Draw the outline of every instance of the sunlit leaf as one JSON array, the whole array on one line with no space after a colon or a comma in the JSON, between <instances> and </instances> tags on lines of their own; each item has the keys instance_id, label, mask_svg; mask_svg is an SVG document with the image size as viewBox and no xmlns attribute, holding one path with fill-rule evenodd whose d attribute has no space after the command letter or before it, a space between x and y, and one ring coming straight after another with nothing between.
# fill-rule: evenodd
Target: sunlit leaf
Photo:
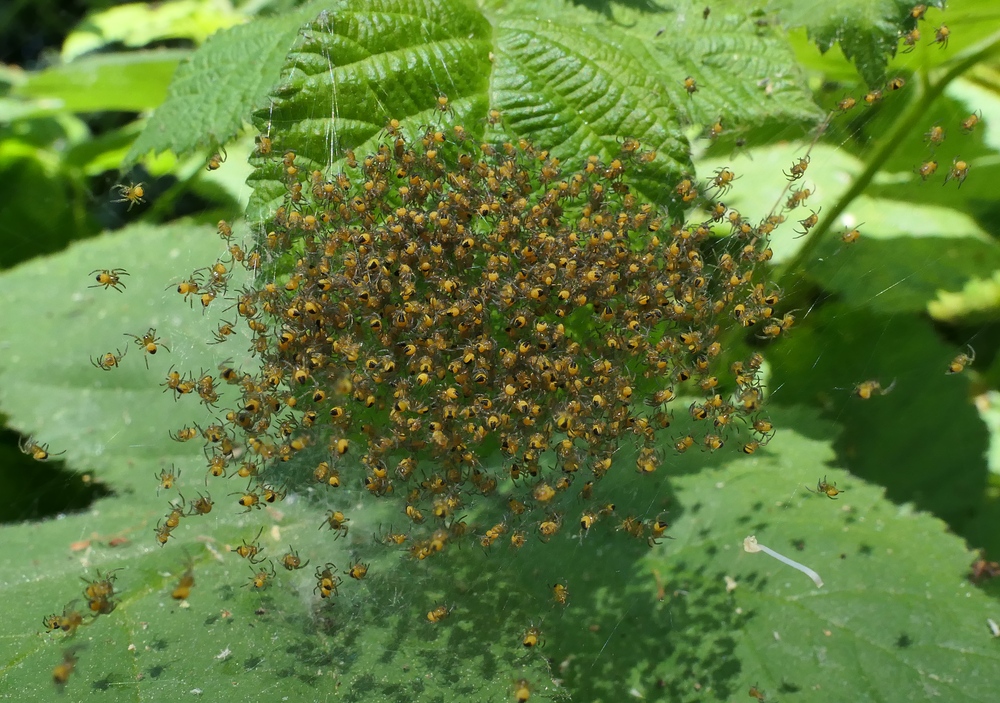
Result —
<instances>
[{"instance_id":1,"label":"sunlit leaf","mask_svg":"<svg viewBox=\"0 0 1000 703\"><path fill-rule=\"evenodd\" d=\"M61 55L63 61L69 62L86 53L100 49L110 44L119 44L131 48L143 47L155 41L185 39L201 44L216 31L242 23L247 20L227 2L217 2L213 0L176 0L163 4L132 3L121 5L90 14L68 35L63 43Z\"/></svg>"}]
</instances>

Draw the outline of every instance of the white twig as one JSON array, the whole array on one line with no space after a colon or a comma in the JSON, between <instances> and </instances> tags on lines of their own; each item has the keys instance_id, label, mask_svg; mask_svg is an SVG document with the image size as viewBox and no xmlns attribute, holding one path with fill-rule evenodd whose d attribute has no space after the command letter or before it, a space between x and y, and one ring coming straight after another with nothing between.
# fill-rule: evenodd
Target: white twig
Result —
<instances>
[{"instance_id":1,"label":"white twig","mask_svg":"<svg viewBox=\"0 0 1000 703\"><path fill-rule=\"evenodd\" d=\"M788 558L765 546L758 543L755 536L748 536L744 541L743 545L746 552L751 553L763 552L769 555L799 571L809 576L818 588L823 587L823 582L819 575L811 569L795 561Z\"/></svg>"}]
</instances>

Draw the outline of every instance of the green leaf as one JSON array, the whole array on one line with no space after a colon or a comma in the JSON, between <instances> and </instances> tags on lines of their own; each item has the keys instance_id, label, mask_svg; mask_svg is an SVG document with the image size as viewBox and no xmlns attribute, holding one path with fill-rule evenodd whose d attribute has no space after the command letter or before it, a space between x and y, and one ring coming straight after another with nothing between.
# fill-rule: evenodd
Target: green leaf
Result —
<instances>
[{"instance_id":1,"label":"green leaf","mask_svg":"<svg viewBox=\"0 0 1000 703\"><path fill-rule=\"evenodd\" d=\"M30 98L51 98L60 100L63 108L71 112L91 112L115 110L128 111L142 111L160 105L167 93L167 87L178 65L190 52L183 50L157 50L153 51L97 55L30 74L28 81L11 91L14 96Z\"/></svg>"},{"instance_id":2,"label":"green leaf","mask_svg":"<svg viewBox=\"0 0 1000 703\"><path fill-rule=\"evenodd\" d=\"M895 54L901 32L911 30L917 24L909 15L914 4L908 0L842 0L836 3L812 2L796 2L789 0L779 0L769 5L788 27L806 26L812 39L824 53L838 42L845 56L855 64L859 72L871 88L879 86L886 81L886 68L889 58ZM925 5L942 8L945 0L933 0Z\"/></svg>"},{"instance_id":3,"label":"green leaf","mask_svg":"<svg viewBox=\"0 0 1000 703\"><path fill-rule=\"evenodd\" d=\"M167 93L166 99L157 109L126 157L126 165L134 163L149 152L171 150L180 156L198 148L210 148L227 141L237 133L255 107L260 105L278 77L282 61L296 37L300 27L330 3L321 1L310 3L295 11L279 17L268 18L220 31L211 37L186 61L179 66Z\"/></svg>"},{"instance_id":4,"label":"green leaf","mask_svg":"<svg viewBox=\"0 0 1000 703\"><path fill-rule=\"evenodd\" d=\"M125 154L141 130L141 122L133 121L121 127L82 141L65 151L64 162L67 166L80 169L86 176L97 176L108 171L117 171Z\"/></svg>"},{"instance_id":5,"label":"green leaf","mask_svg":"<svg viewBox=\"0 0 1000 703\"><path fill-rule=\"evenodd\" d=\"M55 257L35 259L2 275L0 302L10 311L0 319L0 345L6 350L0 361L0 412L7 413L11 427L51 445L52 452L66 451L65 460L78 471L90 471L119 490L150 486L152 472L172 463L193 474L204 475L205 460L198 442L180 444L169 439L167 433L194 422L211 423L212 411L198 405L194 393L177 402L159 386L173 364L183 371L214 370L221 361L232 358L237 365L246 361L246 337L240 336L220 345L208 345L221 317L230 317L211 307L207 316L189 307L173 289L195 269L211 264L225 250L213 228L181 223L165 227L136 226L74 245ZM146 368L141 349L124 334L141 335L152 326L171 350L160 350ZM93 269L125 268L131 275L122 278L126 291L87 287L94 283ZM104 372L91 365L92 357L129 348L120 366ZM36 287L41 280L46 284L45 306L40 306ZM241 286L238 272L231 286Z\"/></svg>"},{"instance_id":6,"label":"green leaf","mask_svg":"<svg viewBox=\"0 0 1000 703\"><path fill-rule=\"evenodd\" d=\"M272 136L275 151L295 150L299 168L323 168L349 148L361 148L382 132L389 119L397 119L410 130L439 121L438 96L445 94L458 122L464 121L472 134L481 134L481 120L487 113L489 57L492 30L479 12L464 2L429 0L414 3L397 0L369 0L322 15L305 30L293 51L288 55L280 84L274 91L269 109L258 112L255 121L261 132ZM251 179L255 192L247 212L252 222L264 216L270 202L279 197L285 187L278 171L265 165Z\"/></svg>"},{"instance_id":7,"label":"green leaf","mask_svg":"<svg viewBox=\"0 0 1000 703\"><path fill-rule=\"evenodd\" d=\"M589 43L601 42L612 45L617 52L631 54L640 65L631 71L654 81L653 96L667 99L684 121L707 125L722 117L725 127L753 127L776 122L785 126L818 121L823 116L817 111L803 74L798 70L788 38L777 28L761 21L758 12L744 5L712 5L708 18L704 16L705 3L691 1L675 3L668 7L645 4L631 5L608 3L608 12L561 0L492 3L490 9L499 21L522 21L531 16L534 28L546 33L566 29L585 32ZM569 47L571 58L577 61L611 64L606 50L595 54L574 44ZM689 95L682 83L687 76L695 78L699 91Z\"/></svg>"},{"instance_id":8,"label":"green leaf","mask_svg":"<svg viewBox=\"0 0 1000 703\"><path fill-rule=\"evenodd\" d=\"M112 44L119 44L131 48L139 48L156 41L186 39L201 45L212 33L247 21L245 16L235 11L227 0L176 0L162 4L130 3L89 14L65 39L61 53L63 62L70 62L84 54Z\"/></svg>"},{"instance_id":9,"label":"green leaf","mask_svg":"<svg viewBox=\"0 0 1000 703\"><path fill-rule=\"evenodd\" d=\"M962 349L942 343L927 321L914 315L878 314L866 308L827 300L807 313L799 313L795 328L767 354L774 370L771 386L782 388L773 400L785 404L807 404L819 407L827 418L834 419L845 428L835 442L838 454L850 462L851 470L866 480L885 486L892 501L911 502L945 520L957 530L981 501L988 474L983 459L987 446L986 432L969 397L969 383L967 375L945 375L950 362ZM895 383L890 393L863 400L853 392L856 384L877 379L884 389Z\"/></svg>"},{"instance_id":10,"label":"green leaf","mask_svg":"<svg viewBox=\"0 0 1000 703\"><path fill-rule=\"evenodd\" d=\"M689 171L688 146L678 127L678 114L659 81L647 70L652 57L650 51L625 50L629 38L610 29L598 33L579 28L510 19L496 28L497 51L490 88L491 105L500 110L512 131L547 149L571 167L581 167L587 155L596 154L607 161L619 152L621 138L628 136L638 139L644 147L657 150L657 157L636 180L636 188L654 202L665 203L672 192L670 185L680 179L682 172Z\"/></svg>"},{"instance_id":11,"label":"green leaf","mask_svg":"<svg viewBox=\"0 0 1000 703\"><path fill-rule=\"evenodd\" d=\"M669 504L670 539L651 551L642 543L595 547L592 536L555 568L565 568L574 601L565 614L546 622L550 656L565 663L560 672L567 688L578 700L620 700L623 688L638 700L689 701L741 701L756 684L770 700L828 702L880 701L905 703L935 694L956 701L988 701L1000 671L1000 654L986 620L1000 617L1000 606L964 579L974 555L935 518L886 501L882 491L835 466L841 461L825 441L837 428L816 419L811 411L800 407L772 412L779 434L752 458L731 459L698 473L671 478L669 495L658 495L657 506ZM825 584L819 589L803 574L762 553L746 554L741 543L752 534L764 545L817 571ZM825 477L845 492L834 500L806 491ZM591 550L600 551L600 573L631 575L616 585L594 575Z\"/></svg>"},{"instance_id":12,"label":"green leaf","mask_svg":"<svg viewBox=\"0 0 1000 703\"><path fill-rule=\"evenodd\" d=\"M532 700L563 700L542 657L521 651L516 623L509 623L491 606L476 618L456 612L440 626L428 623L425 613L434 606L427 577L410 576L410 597L399 599L400 578L390 579L384 564L398 561L398 554L368 555L373 567L364 582L347 578L329 602L314 594L314 566L333 560L343 573L354 558L353 545L316 530L317 509L301 501L262 513L267 528L259 542L276 563L292 543L312 563L297 572L279 567L267 590L250 589L249 578L267 563L252 568L231 549L254 538L260 517L250 524L231 509L235 498L204 516L183 518L175 541L163 549L150 549L153 525L166 509L166 496L157 502L146 487L138 495L101 501L86 513L59 520L0 528L6 548L0 554L0 567L7 574L0 595L19 604L5 621L5 636L0 642L0 687L19 691L22 700L41 700L52 695L51 671L67 648L78 646L79 663L66 689L72 696L99 689L109 701L155 701L182 694L231 700L236 686L255 700L312 699L319 688L370 701L410 702L459 696L466 701L507 701L512 683L521 676L534 682ZM76 637L40 633L42 619L76 599L75 608L86 608L81 578L115 570L120 602L114 611L82 626ZM175 601L170 595L189 566L196 580L187 600ZM475 634L485 617L499 641L494 645ZM495 587L476 593L494 603L504 596Z\"/></svg>"},{"instance_id":13,"label":"green leaf","mask_svg":"<svg viewBox=\"0 0 1000 703\"><path fill-rule=\"evenodd\" d=\"M795 428L778 436L758 461L733 461L721 469L676 481L677 498L690 509L675 525L676 542L669 543L656 563L671 589L700 588L702 596L672 593L669 601L655 607L664 616L677 605L684 612L715 605L742 625L729 642L733 658L741 664L736 687L714 691L715 700L746 699L746 690L754 683L776 699L793 700L793 692L813 701L917 701L932 693L958 701L984 701L1000 671L1000 655L986 619L996 620L1000 607L964 580L973 556L937 519L885 501L882 490L826 465L836 459L828 446L807 437L830 436L831 429L800 410L773 414L778 426ZM808 578L766 555L743 553L740 542L751 533L767 546L816 570L825 581L818 590ZM848 491L835 501L804 491L823 477ZM675 673L670 680L687 700L699 700ZM735 591L725 594L725 575L735 581ZM685 660L679 655L658 666L670 672L672 661ZM713 682L704 672L697 679L712 687ZM714 644L726 642L719 632Z\"/></svg>"},{"instance_id":14,"label":"green leaf","mask_svg":"<svg viewBox=\"0 0 1000 703\"><path fill-rule=\"evenodd\" d=\"M832 230L817 251L816 259L808 265L808 273L828 291L838 293L851 303L865 305L884 313L921 311L944 290L957 290L972 278L986 276L1000 267L1000 246L963 213L939 207L860 197L845 212L841 219L862 231L862 238L853 244L844 244L839 235L847 229Z\"/></svg>"}]
</instances>

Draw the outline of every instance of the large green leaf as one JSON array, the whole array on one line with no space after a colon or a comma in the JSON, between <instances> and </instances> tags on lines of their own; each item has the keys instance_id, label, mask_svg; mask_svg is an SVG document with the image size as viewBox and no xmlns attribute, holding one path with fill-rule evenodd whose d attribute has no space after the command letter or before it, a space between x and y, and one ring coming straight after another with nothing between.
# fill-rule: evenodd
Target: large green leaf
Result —
<instances>
[{"instance_id":1,"label":"large green leaf","mask_svg":"<svg viewBox=\"0 0 1000 703\"><path fill-rule=\"evenodd\" d=\"M211 308L208 316L188 306L172 288L198 268L212 264L225 248L213 228L183 223L161 228L137 226L74 245L58 256L33 260L4 274L0 299L10 312L0 319L0 343L6 351L0 362L0 411L9 415L9 425L50 445L53 452L66 450L65 460L76 470L89 471L120 490L151 486L153 470L172 463L193 474L204 475L205 458L196 442L181 444L170 440L166 433L197 421L204 427L214 413L198 404L193 394L176 402L160 386L172 365L183 371L215 370L216 364L230 357L238 364L246 359L246 338L240 335L221 345L208 345L222 315ZM171 350L162 350L145 365L142 352L125 334L141 335L152 326ZM125 268L131 275L121 278L128 288L123 292L87 287L95 283L91 270ZM91 365L92 357L129 348L119 368L104 372ZM46 281L46 295L37 295L37 282Z\"/></svg>"},{"instance_id":2,"label":"large green leaf","mask_svg":"<svg viewBox=\"0 0 1000 703\"><path fill-rule=\"evenodd\" d=\"M760 20L759 13L744 3L712 4L708 17L704 17L705 3L691 1L661 7L651 3L608 3L602 7L557 0L521 0L487 3L499 21L532 19L535 28L556 38L560 29L576 29L586 34L586 43L602 42L613 45L617 52L631 54L640 65L638 73L653 81L651 97L669 102L683 120L705 125L722 118L724 126L748 128L774 122L783 125L817 122L820 118L802 74L794 66L794 57L784 32ZM585 55L576 61L609 65L605 50L597 54L585 51L583 45L571 44L563 53ZM700 88L693 94L687 93L682 82L690 75Z\"/></svg>"},{"instance_id":3,"label":"large green leaf","mask_svg":"<svg viewBox=\"0 0 1000 703\"><path fill-rule=\"evenodd\" d=\"M800 409L773 414L780 426L795 428L780 433L757 459L730 461L723 467L671 482L679 506L670 534L674 537L640 560L624 590L593 582L581 595L594 616L561 620L560 627L579 629L565 680L567 687L583 700L614 700L624 681L646 700L683 701L746 700L749 688L756 684L772 701L908 701L924 699L930 691L954 701L986 701L1000 671L1000 657L986 620L1000 614L1000 605L975 590L964 578L972 556L939 520L888 503L879 490L830 465L837 462L829 446L810 437L830 436L835 430ZM759 542L818 571L825 585L819 590L806 576L765 555L744 553L741 541L754 534ZM823 477L847 491L835 501L805 491Z\"/></svg>"},{"instance_id":4,"label":"large green leaf","mask_svg":"<svg viewBox=\"0 0 1000 703\"><path fill-rule=\"evenodd\" d=\"M164 101L156 111L126 157L126 163L131 164L149 152L171 150L180 155L198 148L213 147L232 138L243 125L253 108L260 105L279 76L282 61L295 39L301 26L333 2L318 0L282 16L263 19L217 32L187 60L178 67Z\"/></svg>"},{"instance_id":5,"label":"large green leaf","mask_svg":"<svg viewBox=\"0 0 1000 703\"><path fill-rule=\"evenodd\" d=\"M0 252L0 267L8 267L36 255L56 251L72 240L90 233L92 225L74 203L69 195L76 184L64 171L58 168L58 159L52 152L15 139L0 140L0 186L5 194L0 203L0 239L5 244Z\"/></svg>"},{"instance_id":6,"label":"large green leaf","mask_svg":"<svg viewBox=\"0 0 1000 703\"><path fill-rule=\"evenodd\" d=\"M981 501L988 473L983 457L987 447L987 435L969 396L969 381L966 375L946 375L949 363L960 350L942 342L927 322L915 316L876 312L843 302L823 301L809 311L800 312L794 330L768 353L774 368L775 401L784 404L806 403L821 408L825 416L840 423L844 428L834 445L855 474L886 487L891 500L910 502L943 518L957 530ZM852 391L858 383L875 379L885 388L895 383L890 393L863 400Z\"/></svg>"},{"instance_id":7,"label":"large green leaf","mask_svg":"<svg viewBox=\"0 0 1000 703\"><path fill-rule=\"evenodd\" d=\"M0 640L0 687L19 692L20 700L42 700L52 695L51 672L66 648L81 645L77 669L66 690L77 697L87 690L100 690L111 701L160 701L169 696L194 694L229 700L275 701L313 698L318 687L368 701L444 700L457 695L468 701L506 701L515 679L528 678L539 700L562 700L544 661L519 645L520 624L491 607L471 613L464 607L438 626L427 622L426 613L447 589L440 578L399 574L392 579L391 565L398 565L399 553L363 554L372 567L364 582L345 578L337 596L326 602L314 594L314 566L332 560L344 571L357 556L358 540L332 540L331 533L316 531L319 509L302 501L266 511L249 522L231 509L236 500L217 506L209 516L183 518L176 542L163 549L150 549L153 526L166 509L165 496L156 502L150 490L137 495L101 501L89 512L64 519L2 528L5 549L0 554L0 566L8 576L0 593L19 605L4 624L7 636ZM75 638L39 634L42 618L77 598L76 608L84 608L81 577L120 568L115 585L121 600L114 612L83 626ZM267 562L252 569L230 549L253 540L260 522L268 528L259 542L276 563L292 543L311 563L300 571L279 571L263 592L249 587L249 578ZM170 594L189 565L196 582L187 599L178 603ZM504 597L498 581L474 595L493 603ZM357 527L364 541L375 526L362 521ZM484 639L473 628L488 625L492 636Z\"/></svg>"}]
</instances>

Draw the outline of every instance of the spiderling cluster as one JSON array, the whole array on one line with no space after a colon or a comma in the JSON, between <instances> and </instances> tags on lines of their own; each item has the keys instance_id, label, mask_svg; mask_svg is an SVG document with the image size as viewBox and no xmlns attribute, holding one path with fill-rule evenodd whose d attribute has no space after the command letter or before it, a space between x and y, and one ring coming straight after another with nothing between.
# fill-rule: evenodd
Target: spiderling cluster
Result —
<instances>
[{"instance_id":1,"label":"spiderling cluster","mask_svg":"<svg viewBox=\"0 0 1000 703\"><path fill-rule=\"evenodd\" d=\"M754 279L755 264L770 258L766 234L720 203L707 222L682 227L629 190L627 175L656 157L628 138L610 163L592 155L579 173L563 173L558 159L522 140L476 143L463 127L429 128L410 140L392 120L375 152L360 159L348 151L341 172L299 170L294 152L279 153L268 137L258 140L258 152L280 168L288 190L252 251L235 256L252 268L277 272L269 281L240 290L235 308L254 333L252 348L263 364L259 377L223 370L223 378L241 387L242 400L213 431L213 475L223 475L238 434L251 451L237 471L249 478L262 475L265 463L286 461L310 445L326 454L311 470L312 479L329 487L361 483L373 497L396 497L410 523L428 525L410 535L411 553L422 560L468 530L458 517L473 495L502 495L503 519L478 537L486 548L509 531L516 547L535 529L547 540L564 522L558 499L575 484L585 499L613 467L615 452L624 441L638 442L637 471L652 474L665 460L657 441L672 423L672 402L681 392L701 396L684 411L706 430L670 439L678 453L698 444L710 451L720 449L735 419L750 416L756 438L741 446L749 454L770 437L770 422L760 417L759 354L721 370L722 329L770 319L779 294ZM264 483L243 493L239 503L249 510L281 492ZM647 538L653 527L630 515L618 526L635 537ZM579 520L583 530L614 511L613 505L584 510ZM349 521L337 510L327 521L339 535ZM791 322L771 319L764 336L777 336ZM498 448L504 465L484 466L481 460ZM713 220L733 227L729 237L713 235ZM729 173L708 183L718 191L729 186ZM407 537L390 533L385 541L402 545ZM228 239L232 231L223 222L219 232Z\"/></svg>"}]
</instances>

